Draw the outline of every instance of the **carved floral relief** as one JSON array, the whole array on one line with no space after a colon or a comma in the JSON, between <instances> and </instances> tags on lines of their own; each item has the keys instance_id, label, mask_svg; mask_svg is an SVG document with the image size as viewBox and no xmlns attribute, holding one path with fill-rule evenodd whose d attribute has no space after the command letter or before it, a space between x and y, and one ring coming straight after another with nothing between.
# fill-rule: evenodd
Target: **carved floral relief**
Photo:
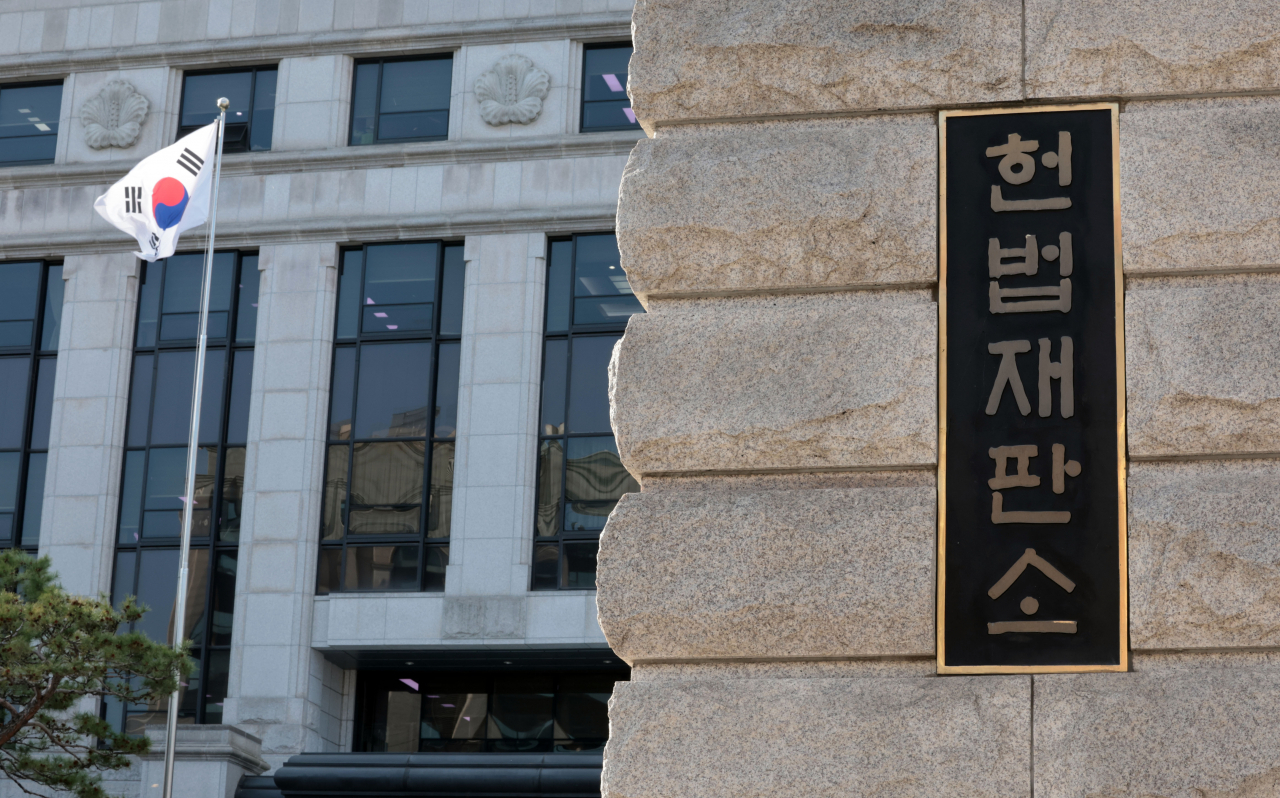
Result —
<instances>
[{"instance_id":1,"label":"carved floral relief","mask_svg":"<svg viewBox=\"0 0 1280 798\"><path fill-rule=\"evenodd\" d=\"M475 85L475 92L480 104L480 115L488 125L498 126L511 123L529 124L538 118L549 90L550 76L526 57L518 54L510 54L499 59L493 68L479 77Z\"/></svg>"},{"instance_id":2,"label":"carved floral relief","mask_svg":"<svg viewBox=\"0 0 1280 798\"><path fill-rule=\"evenodd\" d=\"M111 80L101 91L82 106L81 116L85 129L84 135L86 144L93 149L102 149L110 147L127 148L136 143L141 131L141 126L149 108L149 101L125 80Z\"/></svg>"}]
</instances>

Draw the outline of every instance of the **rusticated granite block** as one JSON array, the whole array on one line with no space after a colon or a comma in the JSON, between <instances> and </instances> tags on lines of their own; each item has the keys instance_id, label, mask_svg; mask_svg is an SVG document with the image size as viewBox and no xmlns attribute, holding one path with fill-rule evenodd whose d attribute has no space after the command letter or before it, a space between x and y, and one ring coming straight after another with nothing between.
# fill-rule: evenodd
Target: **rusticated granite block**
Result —
<instances>
[{"instance_id":1,"label":"rusticated granite block","mask_svg":"<svg viewBox=\"0 0 1280 798\"><path fill-rule=\"evenodd\" d=\"M936 461L936 307L927 291L913 290L702 300L665 300L651 313L633 316L610 366L610 390L613 423L623 464L634 474L711 471L759 471L932 464Z\"/></svg>"},{"instance_id":2,"label":"rusticated granite block","mask_svg":"<svg viewBox=\"0 0 1280 798\"><path fill-rule=\"evenodd\" d=\"M1280 19L1273 0L1196 0L1192 2L1153 2L1149 0L1026 0L1026 90L1029 98L1163 95L1253 91L1280 88Z\"/></svg>"},{"instance_id":3,"label":"rusticated granite block","mask_svg":"<svg viewBox=\"0 0 1280 798\"><path fill-rule=\"evenodd\" d=\"M1276 343L1280 338L1280 274L1256 274L1198 277L1129 279L1125 311L1129 451L1131 456L1164 456L1194 454L1229 455L1280 451L1280 363Z\"/></svg>"},{"instance_id":4,"label":"rusticated granite block","mask_svg":"<svg viewBox=\"0 0 1280 798\"><path fill-rule=\"evenodd\" d=\"M656 139L640 140L624 173L619 202L618 243L631 287L643 300L650 294L672 295L930 281L936 279L937 128L933 117L925 115L897 115L854 120L755 123L733 126L677 126Z\"/></svg>"},{"instance_id":5,"label":"rusticated granite block","mask_svg":"<svg viewBox=\"0 0 1280 798\"><path fill-rule=\"evenodd\" d=\"M1129 498L1130 636L1133 649L1242 648L1280 645L1280 503L1280 460L1244 460L1179 463L1134 463L1129 468Z\"/></svg>"},{"instance_id":6,"label":"rusticated granite block","mask_svg":"<svg viewBox=\"0 0 1280 798\"><path fill-rule=\"evenodd\" d=\"M1206 667L1155 668L1149 671L1118 674L1037 675L1034 679L1034 795L1038 798L1270 798L1280 791L1280 668Z\"/></svg>"},{"instance_id":7,"label":"rusticated granite block","mask_svg":"<svg viewBox=\"0 0 1280 798\"><path fill-rule=\"evenodd\" d=\"M629 91L637 116L648 129L665 121L940 106L963 103L1021 100L1021 4L1019 0L959 0L942 4L908 0L637 0L633 17L634 52L629 71Z\"/></svg>"},{"instance_id":8,"label":"rusticated granite block","mask_svg":"<svg viewBox=\"0 0 1280 798\"><path fill-rule=\"evenodd\" d=\"M936 493L933 487L780 491L711 490L626 494L612 515L602 536L597 578L599 619L613 650L628 661L724 658L928 656L934 652L934 540Z\"/></svg>"},{"instance_id":9,"label":"rusticated granite block","mask_svg":"<svg viewBox=\"0 0 1280 798\"><path fill-rule=\"evenodd\" d=\"M1120 117L1120 154L1124 268L1128 273L1185 269L1217 269L1280 265L1280 136L1280 97L1263 97L1128 103Z\"/></svg>"},{"instance_id":10,"label":"rusticated granite block","mask_svg":"<svg viewBox=\"0 0 1280 798\"><path fill-rule=\"evenodd\" d=\"M618 682L609 707L611 734L606 749L602 785L604 798L834 798L838 796L892 796L896 798L1018 798L1030 795L1030 678L1023 676L984 677L735 679L684 681Z\"/></svg>"}]
</instances>

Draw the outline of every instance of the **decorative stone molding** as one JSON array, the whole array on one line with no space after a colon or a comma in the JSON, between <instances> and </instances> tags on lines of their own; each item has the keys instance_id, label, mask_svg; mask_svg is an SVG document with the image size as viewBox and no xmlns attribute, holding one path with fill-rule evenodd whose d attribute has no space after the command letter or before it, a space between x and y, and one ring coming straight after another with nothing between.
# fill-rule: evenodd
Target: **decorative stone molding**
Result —
<instances>
[{"instance_id":1,"label":"decorative stone molding","mask_svg":"<svg viewBox=\"0 0 1280 798\"><path fill-rule=\"evenodd\" d=\"M123 80L111 80L101 91L82 106L81 115L85 128L84 138L87 145L94 149L102 149L110 147L123 148L131 147L139 137L142 123L149 108L149 101L128 82Z\"/></svg>"},{"instance_id":2,"label":"decorative stone molding","mask_svg":"<svg viewBox=\"0 0 1280 798\"><path fill-rule=\"evenodd\" d=\"M497 126L511 123L528 124L536 120L540 114L549 89L550 78L548 73L536 67L529 58L516 54L508 54L497 61L492 69L479 77L475 85L475 92L480 104L480 115L487 124Z\"/></svg>"}]
</instances>

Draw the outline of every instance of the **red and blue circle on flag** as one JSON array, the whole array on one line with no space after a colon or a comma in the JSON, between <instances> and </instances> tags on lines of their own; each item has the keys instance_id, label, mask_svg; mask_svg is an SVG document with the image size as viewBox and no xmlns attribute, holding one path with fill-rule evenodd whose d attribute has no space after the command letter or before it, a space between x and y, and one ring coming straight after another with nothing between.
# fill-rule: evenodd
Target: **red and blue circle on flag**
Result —
<instances>
[{"instance_id":1,"label":"red and blue circle on flag","mask_svg":"<svg viewBox=\"0 0 1280 798\"><path fill-rule=\"evenodd\" d=\"M173 227L180 221L188 204L189 198L185 186L179 181L170 177L165 177L158 181L153 188L151 193L153 216L158 227L163 230Z\"/></svg>"}]
</instances>

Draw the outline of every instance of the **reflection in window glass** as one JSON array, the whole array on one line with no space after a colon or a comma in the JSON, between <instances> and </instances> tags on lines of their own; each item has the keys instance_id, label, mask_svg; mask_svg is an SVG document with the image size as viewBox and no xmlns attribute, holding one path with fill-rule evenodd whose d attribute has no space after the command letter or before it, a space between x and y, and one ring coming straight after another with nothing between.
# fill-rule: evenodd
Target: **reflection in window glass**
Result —
<instances>
[{"instance_id":1,"label":"reflection in window glass","mask_svg":"<svg viewBox=\"0 0 1280 798\"><path fill-rule=\"evenodd\" d=\"M344 252L340 269L321 531L317 592L360 590L404 590L443 591L450 530L461 323L462 245L423 242L369 246Z\"/></svg>"},{"instance_id":2,"label":"reflection in window glass","mask_svg":"<svg viewBox=\"0 0 1280 798\"><path fill-rule=\"evenodd\" d=\"M52 163L54 159L61 107L62 85L61 81L52 84L0 86L0 165L31 165Z\"/></svg>"},{"instance_id":3,"label":"reflection in window glass","mask_svg":"<svg viewBox=\"0 0 1280 798\"><path fill-rule=\"evenodd\" d=\"M217 120L219 112L216 102L222 96L230 101L225 125L223 153L270 150L276 93L277 67L265 67L201 73L185 73L183 79L183 91L178 136L182 137Z\"/></svg>"},{"instance_id":4,"label":"reflection in window glass","mask_svg":"<svg viewBox=\"0 0 1280 798\"><path fill-rule=\"evenodd\" d=\"M451 55L406 60L383 60L358 64L355 70L352 101L352 116L349 142L352 146L395 141L417 141L447 139L453 62Z\"/></svg>"},{"instance_id":5,"label":"reflection in window glass","mask_svg":"<svg viewBox=\"0 0 1280 798\"><path fill-rule=\"evenodd\" d=\"M608 234L590 234L550 243L546 313L534 545L531 589L594 589L598 535L623 493L639 491L638 485L622 465L610 425L607 370L612 353L630 316L645 311L633 295L620 264L615 236Z\"/></svg>"},{"instance_id":6,"label":"reflection in window glass","mask_svg":"<svg viewBox=\"0 0 1280 798\"><path fill-rule=\"evenodd\" d=\"M498 673L433 671L366 671L358 674L356 737L353 747L356 752L564 752L601 750L609 735L607 704L616 683L629 678L625 668L611 671Z\"/></svg>"},{"instance_id":7,"label":"reflection in window glass","mask_svg":"<svg viewBox=\"0 0 1280 798\"><path fill-rule=\"evenodd\" d=\"M184 493L202 255L184 254L145 265L140 275L139 306L122 477L113 601L134 594L151 609L135 627L158 641L170 637L181 529L187 504ZM210 321L192 517L192 548L186 629L201 676L187 681L178 717L200 723L218 723L225 691L244 485L248 414L258 287L257 256L221 251L215 255L210 297ZM106 717L134 733L150 722L163 723L168 701L151 706L125 706L107 702ZM251 312L251 322L242 324L244 312Z\"/></svg>"},{"instance_id":8,"label":"reflection in window glass","mask_svg":"<svg viewBox=\"0 0 1280 798\"><path fill-rule=\"evenodd\" d=\"M581 131L638 129L639 125L627 94L628 65L632 52L631 44L620 45L613 44L588 46L584 51L584 64Z\"/></svg>"}]
</instances>

